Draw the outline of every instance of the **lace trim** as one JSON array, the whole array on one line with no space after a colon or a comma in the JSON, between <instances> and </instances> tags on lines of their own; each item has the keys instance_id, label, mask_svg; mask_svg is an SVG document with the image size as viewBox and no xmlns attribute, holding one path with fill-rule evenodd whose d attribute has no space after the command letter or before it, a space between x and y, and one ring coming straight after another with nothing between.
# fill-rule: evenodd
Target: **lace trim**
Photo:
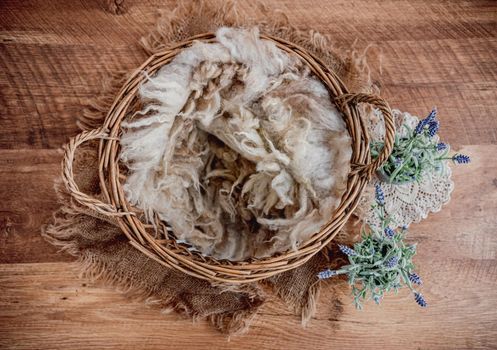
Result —
<instances>
[{"instance_id":1,"label":"lace trim","mask_svg":"<svg viewBox=\"0 0 497 350\"><path fill-rule=\"evenodd\" d=\"M379 226L379 222L371 209L371 205L374 200L374 184L380 182L385 195L385 212L393 219L391 227L408 226L412 223L416 223L427 218L428 214L437 212L441 210L443 205L449 202L451 194L455 185L451 179L452 174L448 161L444 161L444 171L440 172L426 173L420 182L397 185L381 182L376 176L369 184L356 212L356 214L361 220L369 225ZM384 124L378 110L375 110L373 118L369 128L371 139L376 140L382 140L384 133ZM398 126L405 124L413 128L417 125L419 118L408 113L397 110L392 110L401 137L403 132ZM439 140L437 134L434 139Z\"/></svg>"}]
</instances>

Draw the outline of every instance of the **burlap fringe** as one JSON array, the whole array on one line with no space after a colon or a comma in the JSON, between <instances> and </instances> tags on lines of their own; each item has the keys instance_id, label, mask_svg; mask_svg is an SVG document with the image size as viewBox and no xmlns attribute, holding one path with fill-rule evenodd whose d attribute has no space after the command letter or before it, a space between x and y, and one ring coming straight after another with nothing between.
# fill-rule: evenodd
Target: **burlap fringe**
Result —
<instances>
[{"instance_id":1,"label":"burlap fringe","mask_svg":"<svg viewBox=\"0 0 497 350\"><path fill-rule=\"evenodd\" d=\"M59 248L59 251L78 257L76 264L79 277L95 283L101 283L114 288L131 299L144 302L148 306L159 308L160 312L164 314L175 312L195 322L204 317L182 302L175 296L157 298L149 285L132 280L124 274L120 274L111 268L97 255L86 253L81 254L81 247L72 239L75 233L74 228L74 216L87 214L79 210L74 204L67 204L54 214L53 223L42 228L42 236L51 244ZM249 285L223 289L219 292L234 291L248 294L253 303L250 309L207 316L208 321L219 331L228 336L240 335L247 331L259 308L265 299L261 299L261 291L254 286ZM57 193L65 202L68 198L63 190L59 189Z\"/></svg>"},{"instance_id":2,"label":"burlap fringe","mask_svg":"<svg viewBox=\"0 0 497 350\"><path fill-rule=\"evenodd\" d=\"M112 14L117 15L121 15L127 12L128 10L128 4L127 0L105 0L104 4L105 8L105 10Z\"/></svg>"},{"instance_id":3,"label":"burlap fringe","mask_svg":"<svg viewBox=\"0 0 497 350\"><path fill-rule=\"evenodd\" d=\"M125 82L128 77L129 72L125 71L121 71L113 74L104 79L102 82L101 94L96 97L83 107L81 114L77 116L76 124L80 130L85 131L92 130L101 127L110 108L114 102L115 97Z\"/></svg>"},{"instance_id":4,"label":"burlap fringe","mask_svg":"<svg viewBox=\"0 0 497 350\"><path fill-rule=\"evenodd\" d=\"M140 43L147 53L152 54L160 51L167 47L186 39L196 34L215 31L217 27L224 26L245 27L258 26L262 33L270 34L292 42L304 48L318 57L331 69L338 74L351 91L370 93L376 90L372 82L367 57L371 47L366 48L361 54L354 48L355 44L349 49L342 49L334 46L330 37L310 29L303 29L291 24L289 18L282 10L272 9L262 1L252 1L249 5L233 0L224 1L216 0L201 0L199 1L179 1L176 8L172 11L159 11L160 15L155 29L141 39ZM242 11L243 5L249 6L250 11Z\"/></svg>"}]
</instances>

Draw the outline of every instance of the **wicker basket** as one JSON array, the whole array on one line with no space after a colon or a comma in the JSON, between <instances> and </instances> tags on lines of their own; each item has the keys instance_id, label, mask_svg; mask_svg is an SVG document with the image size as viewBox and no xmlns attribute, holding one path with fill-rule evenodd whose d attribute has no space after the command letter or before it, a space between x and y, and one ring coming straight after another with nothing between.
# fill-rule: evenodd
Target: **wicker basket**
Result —
<instances>
[{"instance_id":1,"label":"wicker basket","mask_svg":"<svg viewBox=\"0 0 497 350\"><path fill-rule=\"evenodd\" d=\"M328 69L321 61L299 46L278 38L261 34L262 39L269 40L275 43L277 47L292 55L297 55L325 85L338 108L342 113L352 140L352 169L348 177L347 188L331 220L309 239L301 244L297 251L290 251L267 258L236 262L205 257L194 251L190 251L187 245L178 243L164 223L157 221L160 232L156 232L151 225L141 221L142 213L127 202L121 185L125 178L119 166L119 139L121 132L120 124L137 101L137 90L145 78L143 72L152 75L169 62L183 49L190 46L194 41L212 42L215 38L214 34L208 33L193 37L173 47L153 55L130 76L116 97L101 128L83 132L70 140L66 147L63 162L63 180L68 190L77 202L105 215L114 217L132 245L151 258L160 263L196 277L214 282L243 283L260 280L302 265L329 243L344 225L357 205L363 190L371 176L391 153L395 132L392 114L387 103L379 97L365 94L350 94L336 74ZM104 201L93 198L81 192L75 182L72 167L76 150L83 142L99 138L99 175ZM362 102L372 104L381 111L385 121L386 131L384 148L378 158L371 162L369 147L369 138L357 104Z\"/></svg>"}]
</instances>

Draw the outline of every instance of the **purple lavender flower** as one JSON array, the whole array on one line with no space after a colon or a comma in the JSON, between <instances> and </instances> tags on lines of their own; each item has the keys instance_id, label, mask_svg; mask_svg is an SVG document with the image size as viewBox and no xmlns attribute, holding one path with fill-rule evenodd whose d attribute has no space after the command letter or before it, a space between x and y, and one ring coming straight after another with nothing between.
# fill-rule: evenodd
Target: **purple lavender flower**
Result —
<instances>
[{"instance_id":1,"label":"purple lavender flower","mask_svg":"<svg viewBox=\"0 0 497 350\"><path fill-rule=\"evenodd\" d=\"M385 204L384 192L379 184L376 184L375 187L375 193L376 201L380 206L384 206Z\"/></svg>"},{"instance_id":2,"label":"purple lavender flower","mask_svg":"<svg viewBox=\"0 0 497 350\"><path fill-rule=\"evenodd\" d=\"M426 125L427 125L433 121L435 120L437 114L437 110L435 106L430 113L426 118L421 120L417 125L414 131L415 134L421 134L423 131Z\"/></svg>"},{"instance_id":3,"label":"purple lavender flower","mask_svg":"<svg viewBox=\"0 0 497 350\"><path fill-rule=\"evenodd\" d=\"M409 279L411 282L412 283L419 285L423 284L421 279L420 276L415 273L410 273L409 275Z\"/></svg>"},{"instance_id":4,"label":"purple lavender flower","mask_svg":"<svg viewBox=\"0 0 497 350\"><path fill-rule=\"evenodd\" d=\"M418 135L422 133L426 124L426 122L424 118L423 120L419 121L419 122L416 127L414 131L414 133Z\"/></svg>"},{"instance_id":5,"label":"purple lavender flower","mask_svg":"<svg viewBox=\"0 0 497 350\"><path fill-rule=\"evenodd\" d=\"M358 254L352 249L344 245L338 244L340 245L338 245L341 252L348 256L354 256Z\"/></svg>"},{"instance_id":6,"label":"purple lavender flower","mask_svg":"<svg viewBox=\"0 0 497 350\"><path fill-rule=\"evenodd\" d=\"M466 155L461 154L457 154L452 157L452 159L453 161L458 164L465 164L470 163L470 157Z\"/></svg>"},{"instance_id":7,"label":"purple lavender flower","mask_svg":"<svg viewBox=\"0 0 497 350\"><path fill-rule=\"evenodd\" d=\"M425 119L426 119L428 123L434 120L435 120L435 119L437 115L437 108L435 107L433 107L431 112L430 113Z\"/></svg>"},{"instance_id":8,"label":"purple lavender flower","mask_svg":"<svg viewBox=\"0 0 497 350\"><path fill-rule=\"evenodd\" d=\"M438 151L442 151L447 149L447 145L445 143L441 142L436 145L436 150Z\"/></svg>"},{"instance_id":9,"label":"purple lavender flower","mask_svg":"<svg viewBox=\"0 0 497 350\"><path fill-rule=\"evenodd\" d=\"M432 120L428 125L428 135L430 138L434 136L438 131L440 127L440 123L436 120Z\"/></svg>"},{"instance_id":10,"label":"purple lavender flower","mask_svg":"<svg viewBox=\"0 0 497 350\"><path fill-rule=\"evenodd\" d=\"M394 163L397 167L401 166L403 162L401 158L399 157L395 157Z\"/></svg>"},{"instance_id":11,"label":"purple lavender flower","mask_svg":"<svg viewBox=\"0 0 497 350\"><path fill-rule=\"evenodd\" d=\"M423 307L427 307L427 304L424 298L421 293L415 292L414 294L416 303L420 306Z\"/></svg>"},{"instance_id":12,"label":"purple lavender flower","mask_svg":"<svg viewBox=\"0 0 497 350\"><path fill-rule=\"evenodd\" d=\"M385 266L388 268L392 268L395 267L398 263L399 258L397 256L393 256L385 262Z\"/></svg>"},{"instance_id":13,"label":"purple lavender flower","mask_svg":"<svg viewBox=\"0 0 497 350\"><path fill-rule=\"evenodd\" d=\"M336 275L337 275L337 272L328 268L328 269L325 270L318 273L317 276L318 278L322 280L323 279L327 279Z\"/></svg>"},{"instance_id":14,"label":"purple lavender flower","mask_svg":"<svg viewBox=\"0 0 497 350\"><path fill-rule=\"evenodd\" d=\"M385 235L389 238L393 238L393 237L395 234L394 230L392 228L388 227L387 226L384 230Z\"/></svg>"}]
</instances>

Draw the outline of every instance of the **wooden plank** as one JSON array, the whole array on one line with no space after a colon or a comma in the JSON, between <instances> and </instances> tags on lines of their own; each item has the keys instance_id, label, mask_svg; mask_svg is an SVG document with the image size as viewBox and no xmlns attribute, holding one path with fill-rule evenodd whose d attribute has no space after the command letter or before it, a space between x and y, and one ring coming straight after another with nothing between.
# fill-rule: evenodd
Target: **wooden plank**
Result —
<instances>
[{"instance_id":1,"label":"wooden plank","mask_svg":"<svg viewBox=\"0 0 497 350\"><path fill-rule=\"evenodd\" d=\"M403 348L472 349L492 347L497 327L497 296L494 291L497 286L496 239L497 222L488 216L497 211L496 164L488 165L488 161L497 151L497 145L464 147L463 151L473 156L471 165L454 168L454 179L458 185L453 195L454 200L441 212L433 215L426 221L412 228L411 239L419 243L419 252L416 261L425 283L423 291L431 306L426 310L419 309L406 290L398 296L388 296L380 307L369 305L360 313L352 308L348 285L343 281L331 281L324 287L316 315L309 328L301 329L296 318L279 300L274 299L264 307L248 335L234 338L228 343L204 322L194 325L176 315L163 316L156 310L151 310L138 301L130 301L110 288L104 288L76 277L75 265L68 263L39 263L48 260L44 246L30 240L30 226L20 225L13 245L9 238L4 244L11 249L3 255L18 261L27 247L32 249L31 254L38 263L31 264L13 263L0 265L0 340L0 345L15 348L61 348L116 347L126 349L146 344L147 348L176 348L179 343L185 348L195 348L203 345L209 348L232 348L249 349L258 343L262 349L280 348L297 349L311 345L316 348L365 344L371 349L402 346ZM24 174L43 172L40 161L27 165L33 159L27 156L21 159L17 174L19 179ZM479 203L475 210L467 211L467 203ZM171 333L175 334L175 344L167 342ZM465 181L471 174L476 175L471 182ZM15 197L27 198L23 192ZM168 330L164 333L158 332L159 328ZM22 184L19 188L28 188L27 184Z\"/></svg>"},{"instance_id":2,"label":"wooden plank","mask_svg":"<svg viewBox=\"0 0 497 350\"><path fill-rule=\"evenodd\" d=\"M494 158L497 153L497 8L495 1L438 2L425 0L347 1L298 0L274 0L270 6L284 10L295 25L312 24L313 28L331 36L336 44L348 47L357 39L355 46L359 52L372 43L369 55L374 80L381 82L382 93L393 106L423 116L435 105L439 108L443 139L472 156L472 164L455 168L454 177L456 184L451 203L425 221L413 227L409 238L420 243L416 262L425 282L423 291L431 306L425 310L418 309L407 292L387 298L380 308L369 304L363 312L354 311L345 281L331 281L323 290L317 313L308 329L301 329L295 317L277 298L265 305L248 335L235 338L228 342L203 321L196 324L175 315L163 315L108 288L77 279L71 257L61 254L41 239L39 229L57 206L52 181L59 172L61 153L56 149L76 132L75 119L81 105L100 93L102 81L111 73L136 67L145 57L136 41L154 26L158 6L171 10L174 1L125 1L127 13L117 16L109 12L105 1L3 0L0 4L0 116L2 127L0 134L0 323L0 348L32 349L85 348L194 348L287 349L316 348L491 349L497 345L497 265L496 260L497 166ZM249 2L239 2L242 7L254 6ZM378 55L381 50L381 73Z\"/></svg>"},{"instance_id":3,"label":"wooden plank","mask_svg":"<svg viewBox=\"0 0 497 350\"><path fill-rule=\"evenodd\" d=\"M0 150L0 198L3 198L0 202L0 262L39 262L67 260L72 260L68 256L57 254L57 249L46 242L40 235L40 227L47 223L53 212L58 206L54 189L54 179L60 172L60 163L62 156L62 152L58 150Z\"/></svg>"},{"instance_id":4,"label":"wooden plank","mask_svg":"<svg viewBox=\"0 0 497 350\"><path fill-rule=\"evenodd\" d=\"M217 333L203 320L195 324L174 314L163 315L151 307L144 307L140 301L132 301L109 288L102 288L93 283L78 280L73 270L76 266L66 263L18 264L0 265L0 307L1 313L0 346L15 349L108 348L131 349L139 348L184 349L196 348L219 349L276 349L329 348L338 347L380 349L400 347L404 349L482 349L492 347L496 329L496 310L487 306L487 302L497 303L497 298L494 292L497 270L489 264L483 275L481 262L460 260L469 275L480 274L477 288L466 281L466 276L458 273L460 264L448 264L442 260L432 264L426 276L428 288L425 294L433 299L428 310L420 309L406 291L387 298L381 306L367 305L363 311L356 311L350 302L349 289L344 281L334 281L334 287L323 288L317 314L307 328L302 328L297 318L287 310L281 302L275 300L266 304L256 318L249 334L231 338L229 342L221 335ZM458 289L445 289L440 284L459 282Z\"/></svg>"},{"instance_id":5,"label":"wooden plank","mask_svg":"<svg viewBox=\"0 0 497 350\"><path fill-rule=\"evenodd\" d=\"M4 199L0 204L0 263L47 262L71 259L67 256L57 254L57 250L44 241L39 234L41 226L47 223L52 213L58 206L53 186L54 178L60 174L61 151L56 150L0 150L0 196ZM440 253L449 258L457 258L462 248L472 248L453 241L454 235L462 239L468 239L471 245L483 242L480 237L484 237L488 240L477 248L497 251L497 239L491 240L492 235L497 229L497 221L493 220L491 214L497 212L497 191L495 190L497 181L497 165L490 160L497 151L497 144L486 146L466 146L460 150L472 155L472 163L454 168L454 178L456 188L452 196L456 199L443 210L413 228L418 233L418 240L431 242L430 231L441 232L436 239L444 244ZM478 203L474 211L466 210L468 203ZM464 180L471 174L478 174L470 183ZM475 236L474 232L480 232L480 236Z\"/></svg>"},{"instance_id":6,"label":"wooden plank","mask_svg":"<svg viewBox=\"0 0 497 350\"><path fill-rule=\"evenodd\" d=\"M468 144L495 142L497 121L490 116L497 114L497 108L493 102L496 96L497 67L494 63L497 50L495 23L497 12L490 2L478 2L479 7L453 3L448 9L429 2L419 1L414 4L392 1L380 4L376 2L353 2L351 6L360 6L362 11L351 11L345 3L329 3L321 10L321 1L291 4L276 2L274 6L282 5L296 24L315 23L315 28L332 37L338 44L349 45L358 38L357 49L373 43L382 53L382 74L373 74L384 86L383 94L394 107L410 108L413 112L423 114L434 105L440 106L442 118L453 121L450 131L452 140L462 140ZM135 4L125 16L112 16L84 2L55 7L51 2L6 2L2 3L0 35L1 40L0 61L0 102L4 108L1 112L5 132L0 135L0 148L57 148L76 132L75 119L83 103L100 92L102 80L114 72L135 68L146 57L137 44L138 38L154 26L154 3ZM430 12L430 16L418 16ZM387 9L389 16L383 16Z\"/></svg>"}]
</instances>

